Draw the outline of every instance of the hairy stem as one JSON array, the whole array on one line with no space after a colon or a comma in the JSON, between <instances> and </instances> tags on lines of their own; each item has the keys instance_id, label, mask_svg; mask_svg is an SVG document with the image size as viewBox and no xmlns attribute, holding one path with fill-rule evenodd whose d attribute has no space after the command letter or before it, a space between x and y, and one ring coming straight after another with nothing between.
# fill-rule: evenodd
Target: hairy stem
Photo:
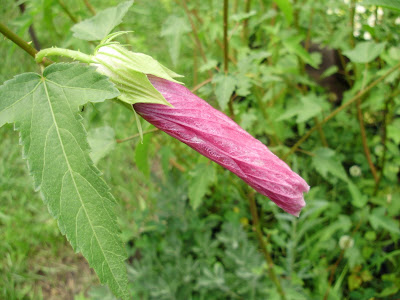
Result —
<instances>
[{"instance_id":1,"label":"hairy stem","mask_svg":"<svg viewBox=\"0 0 400 300\"><path fill-rule=\"evenodd\" d=\"M44 49L37 53L36 58L35 58L38 63L42 62L43 58L46 56L52 56L54 55L68 57L73 59L76 60L87 63L91 63L94 62L92 58L92 56L85 54L81 52L67 49L59 48L53 47L55 48L50 48Z\"/></svg>"},{"instance_id":2,"label":"hairy stem","mask_svg":"<svg viewBox=\"0 0 400 300\"><path fill-rule=\"evenodd\" d=\"M269 276L272 281L275 285L278 291L281 296L281 299L285 300L286 297L280 282L274 270L274 264L265 242L261 228L259 220L259 215L254 196L254 192L250 192L248 197L252 219L253 227L256 233L257 238L261 249L268 267Z\"/></svg>"},{"instance_id":3,"label":"hairy stem","mask_svg":"<svg viewBox=\"0 0 400 300\"><path fill-rule=\"evenodd\" d=\"M336 109L321 121L319 125L321 126L327 122L335 116L340 112L352 104L367 93L378 84L384 80L388 76L400 68L400 62L392 68L387 71L387 72L364 89L360 91L351 99ZM288 153L284 155L282 159L284 160L290 155L294 153L299 147L303 143L309 138L312 133L318 129L318 125L316 125L313 127L296 142L292 147Z\"/></svg>"}]
</instances>

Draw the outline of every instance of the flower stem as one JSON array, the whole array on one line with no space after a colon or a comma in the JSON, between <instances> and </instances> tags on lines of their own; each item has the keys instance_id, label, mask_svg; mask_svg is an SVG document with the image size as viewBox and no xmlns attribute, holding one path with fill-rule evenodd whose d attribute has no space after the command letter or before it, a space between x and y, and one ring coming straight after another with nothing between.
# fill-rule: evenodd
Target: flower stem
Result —
<instances>
[{"instance_id":1,"label":"flower stem","mask_svg":"<svg viewBox=\"0 0 400 300\"><path fill-rule=\"evenodd\" d=\"M269 275L270 278L275 285L280 295L282 300L286 300L286 297L280 282L274 270L274 264L265 242L259 221L259 217L254 195L254 192L250 192L248 197L252 219L253 226L256 233L257 238L267 264Z\"/></svg>"},{"instance_id":2,"label":"flower stem","mask_svg":"<svg viewBox=\"0 0 400 300\"><path fill-rule=\"evenodd\" d=\"M35 48L30 45L25 41L13 32L4 24L0 22L0 32L6 37L13 42L30 55L35 58L35 57L38 52ZM44 60L43 63L45 66L49 65L53 62L49 60Z\"/></svg>"},{"instance_id":3,"label":"flower stem","mask_svg":"<svg viewBox=\"0 0 400 300\"><path fill-rule=\"evenodd\" d=\"M55 48L50 48L44 49L37 53L35 59L38 63L42 62L43 58L46 56L50 56L54 55L67 57L86 63L92 63L94 62L92 58L92 56L85 54L81 52L67 49L59 48L53 47Z\"/></svg>"},{"instance_id":4,"label":"flower stem","mask_svg":"<svg viewBox=\"0 0 400 300\"><path fill-rule=\"evenodd\" d=\"M356 101L363 96L378 84L391 74L400 68L400 63L399 63L390 69L384 74L369 85L364 89L360 90L354 97L336 109L332 112L319 123L319 126L321 126L327 122L335 116L340 112L352 104ZM286 160L288 156L294 153L299 147L303 143L310 137L312 133L318 129L318 125L313 126L307 133L302 136L300 140L295 143L287 154L284 155L282 159Z\"/></svg>"}]
</instances>

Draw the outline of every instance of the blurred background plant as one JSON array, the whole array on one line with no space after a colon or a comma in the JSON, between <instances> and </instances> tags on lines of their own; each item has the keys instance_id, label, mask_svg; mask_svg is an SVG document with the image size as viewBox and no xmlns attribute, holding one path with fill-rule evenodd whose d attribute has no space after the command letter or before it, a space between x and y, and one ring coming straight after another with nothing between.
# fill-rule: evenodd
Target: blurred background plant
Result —
<instances>
[{"instance_id":1,"label":"blurred background plant","mask_svg":"<svg viewBox=\"0 0 400 300\"><path fill-rule=\"evenodd\" d=\"M266 198L253 192L238 178L143 121L144 139L141 144L132 112L110 102L86 106L82 112L94 151L93 157L119 203L119 221L129 256L127 263L133 299L397 299L400 295L399 223L400 207L399 167L400 163L399 30L400 16L399 7L375 6L386 1L238 0L222 1L136 0L118 29L135 31L119 39L134 51L146 53L185 77L185 85L215 107L223 111L282 158L311 185L311 191L306 196L307 205L299 219L284 213ZM8 126L0 129L0 282L2 299L113 299L107 289L99 286L96 277L81 257L73 253L37 194L33 193L25 162L21 158L17 134ZM91 53L96 45L74 38L70 27L104 8L117 5L119 1L57 0L3 1L0 7L2 21L26 40L32 40L37 48L60 46ZM19 73L39 70L34 60L8 40L1 39L0 54L2 58L1 83ZM280 285L271 280L269 267L273 268ZM250 207L255 201L258 220ZM273 266L268 263L268 255L273 259Z\"/></svg>"}]
</instances>

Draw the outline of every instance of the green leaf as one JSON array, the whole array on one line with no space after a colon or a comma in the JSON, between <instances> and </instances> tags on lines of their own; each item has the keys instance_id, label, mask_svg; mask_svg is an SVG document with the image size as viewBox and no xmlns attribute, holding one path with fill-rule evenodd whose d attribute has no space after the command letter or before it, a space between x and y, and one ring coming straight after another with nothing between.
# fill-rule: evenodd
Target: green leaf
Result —
<instances>
[{"instance_id":1,"label":"green leaf","mask_svg":"<svg viewBox=\"0 0 400 300\"><path fill-rule=\"evenodd\" d=\"M400 11L400 1L398 0L364 0L362 3L362 5L375 5L384 7L398 11Z\"/></svg>"},{"instance_id":2,"label":"green leaf","mask_svg":"<svg viewBox=\"0 0 400 300\"><path fill-rule=\"evenodd\" d=\"M229 75L223 75L219 74L219 75L214 76L213 83L216 83L215 95L216 93L218 103L222 110L225 110L232 94L234 92L236 85L236 80L233 76Z\"/></svg>"},{"instance_id":3,"label":"green leaf","mask_svg":"<svg viewBox=\"0 0 400 300\"><path fill-rule=\"evenodd\" d=\"M372 41L368 41L366 42L362 42L358 43L354 49L345 51L342 53L349 58L352 62L357 63L368 63L372 61L380 55L384 49L386 44L385 42L381 43L376 43Z\"/></svg>"},{"instance_id":4,"label":"green leaf","mask_svg":"<svg viewBox=\"0 0 400 300\"><path fill-rule=\"evenodd\" d=\"M341 163L337 159L334 150L327 148L320 148L315 151L315 155L312 160L314 166L318 173L320 173L323 177L327 179L329 174L342 180L348 183L349 179Z\"/></svg>"},{"instance_id":5,"label":"green leaf","mask_svg":"<svg viewBox=\"0 0 400 300\"><path fill-rule=\"evenodd\" d=\"M285 40L283 40L283 43L288 50L290 52L295 54L301 58L304 62L317 69L318 65L314 60L310 54L301 46L300 42L303 38L300 36L295 36L289 38Z\"/></svg>"},{"instance_id":6,"label":"green leaf","mask_svg":"<svg viewBox=\"0 0 400 300\"><path fill-rule=\"evenodd\" d=\"M116 144L115 137L114 129L108 126L103 126L105 127L101 127L93 129L88 132L88 140L91 150L90 157L96 165L100 159L104 157L114 149Z\"/></svg>"},{"instance_id":7,"label":"green leaf","mask_svg":"<svg viewBox=\"0 0 400 300\"><path fill-rule=\"evenodd\" d=\"M280 9L284 13L286 20L290 26L291 23L292 25L293 19L293 8L291 2L288 0L275 0L276 3Z\"/></svg>"},{"instance_id":8,"label":"green leaf","mask_svg":"<svg viewBox=\"0 0 400 300\"><path fill-rule=\"evenodd\" d=\"M374 229L382 228L394 234L399 235L400 235L400 231L398 222L393 219L389 216L385 215L385 208L381 207L380 207L373 209L373 210L369 216L369 221Z\"/></svg>"},{"instance_id":9,"label":"green leaf","mask_svg":"<svg viewBox=\"0 0 400 300\"><path fill-rule=\"evenodd\" d=\"M316 116L320 115L322 108L319 104L322 101L314 94L309 94L300 98L301 104L297 104L294 106L286 110L280 117L275 120L280 121L290 119L297 115L296 123L303 123Z\"/></svg>"},{"instance_id":10,"label":"green leaf","mask_svg":"<svg viewBox=\"0 0 400 300\"><path fill-rule=\"evenodd\" d=\"M150 143L151 135L145 135L143 138L143 142L138 144L135 150L135 152L134 156L136 164L138 168L142 173L148 177L150 174L150 167L148 158L148 154Z\"/></svg>"},{"instance_id":11,"label":"green leaf","mask_svg":"<svg viewBox=\"0 0 400 300\"><path fill-rule=\"evenodd\" d=\"M215 180L215 170L213 165L209 163L201 163L196 166L196 169L189 173L192 178L189 186L188 193L191 205L194 210L201 206L203 198L207 192L209 187Z\"/></svg>"},{"instance_id":12,"label":"green leaf","mask_svg":"<svg viewBox=\"0 0 400 300\"><path fill-rule=\"evenodd\" d=\"M94 16L81 22L74 25L71 29L73 32L73 36L79 39L90 41L101 40L110 33L113 29L115 27L121 23L123 18L129 9L132 5L134 1L127 1L121 3L115 7L111 7L99 12Z\"/></svg>"},{"instance_id":13,"label":"green leaf","mask_svg":"<svg viewBox=\"0 0 400 300\"><path fill-rule=\"evenodd\" d=\"M191 30L190 26L187 23L185 18L179 17L174 15L170 15L163 24L161 34L162 37L165 37L169 47L168 48L170 56L172 61L175 66L177 65L180 54L181 43L182 37L186 33L190 32Z\"/></svg>"},{"instance_id":14,"label":"green leaf","mask_svg":"<svg viewBox=\"0 0 400 300\"><path fill-rule=\"evenodd\" d=\"M127 274L124 262L126 255L124 247L120 238L114 210L116 202L89 156L90 149L86 139L86 132L81 122L81 117L78 113L80 106L88 102L100 102L117 96L118 92L105 76L98 74L93 68L77 64L54 64L44 69L43 76L33 73L24 73L4 83L0 88L0 127L6 123L15 123L15 129L20 131L20 142L23 147L23 155L28 161L29 170L34 180L35 190L40 191L44 201L48 206L50 213L57 219L61 232L65 234L75 251L82 252L99 277L102 283L107 283L115 294L122 298L127 298Z\"/></svg>"}]
</instances>

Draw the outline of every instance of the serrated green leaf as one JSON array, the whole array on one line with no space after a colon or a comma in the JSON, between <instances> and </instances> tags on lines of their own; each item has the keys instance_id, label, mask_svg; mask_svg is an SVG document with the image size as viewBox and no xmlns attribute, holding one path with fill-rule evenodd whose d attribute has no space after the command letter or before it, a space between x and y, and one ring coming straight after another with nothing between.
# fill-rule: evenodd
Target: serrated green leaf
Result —
<instances>
[{"instance_id":1,"label":"serrated green leaf","mask_svg":"<svg viewBox=\"0 0 400 300\"><path fill-rule=\"evenodd\" d=\"M342 53L349 58L352 62L359 63L368 63L372 61L380 55L384 49L386 44L385 42L381 43L376 43L372 41L368 41L366 42L362 42L358 43L354 49L346 51Z\"/></svg>"},{"instance_id":2,"label":"serrated green leaf","mask_svg":"<svg viewBox=\"0 0 400 300\"><path fill-rule=\"evenodd\" d=\"M207 192L210 184L214 182L215 178L215 170L212 164L205 163L197 164L195 171L194 169L190 174L192 178L188 189L188 193L191 207L196 210L202 203L203 198Z\"/></svg>"},{"instance_id":3,"label":"serrated green leaf","mask_svg":"<svg viewBox=\"0 0 400 300\"><path fill-rule=\"evenodd\" d=\"M314 166L318 173L320 173L324 178L328 178L328 174L332 175L346 182L350 181L342 165L335 157L335 153L332 149L326 148L320 148L315 151L315 155L312 160Z\"/></svg>"},{"instance_id":4,"label":"serrated green leaf","mask_svg":"<svg viewBox=\"0 0 400 300\"><path fill-rule=\"evenodd\" d=\"M375 5L384 7L398 11L400 11L400 1L398 0L365 0L360 4L365 5Z\"/></svg>"},{"instance_id":5,"label":"serrated green leaf","mask_svg":"<svg viewBox=\"0 0 400 300\"><path fill-rule=\"evenodd\" d=\"M296 104L288 109L280 116L275 121L280 121L293 118L295 116L297 116L296 123L303 123L316 116L320 114L322 110L322 108L319 103L320 101L317 96L313 94L309 94L300 98L301 104Z\"/></svg>"},{"instance_id":6,"label":"serrated green leaf","mask_svg":"<svg viewBox=\"0 0 400 300\"><path fill-rule=\"evenodd\" d=\"M399 235L400 235L399 223L395 220L393 219L389 216L385 215L385 208L381 207L380 207L373 209L373 210L369 216L369 221L374 229L382 228L394 234Z\"/></svg>"},{"instance_id":7,"label":"serrated green leaf","mask_svg":"<svg viewBox=\"0 0 400 300\"><path fill-rule=\"evenodd\" d=\"M285 40L283 40L283 43L288 50L290 52L295 54L301 58L304 62L315 68L318 68L318 65L314 60L310 54L304 49L300 43L303 37L299 36L295 36L289 38Z\"/></svg>"},{"instance_id":8,"label":"serrated green leaf","mask_svg":"<svg viewBox=\"0 0 400 300\"><path fill-rule=\"evenodd\" d=\"M111 32L113 28L121 23L123 18L129 9L132 5L134 1L127 1L121 3L117 6L108 8L104 10L99 12L94 16L81 22L74 25L71 29L73 32L73 36L79 39L90 41L101 40Z\"/></svg>"},{"instance_id":9,"label":"serrated green leaf","mask_svg":"<svg viewBox=\"0 0 400 300\"><path fill-rule=\"evenodd\" d=\"M214 76L213 83L216 83L215 93L217 97L218 104L219 104L222 110L225 110L232 94L234 92L236 85L236 80L233 76L229 75L216 75L218 76Z\"/></svg>"},{"instance_id":10,"label":"serrated green leaf","mask_svg":"<svg viewBox=\"0 0 400 300\"><path fill-rule=\"evenodd\" d=\"M115 135L114 129L108 126L104 126L90 130L87 137L91 149L90 156L94 163L96 164L100 159L104 157L114 149L116 144Z\"/></svg>"},{"instance_id":11,"label":"serrated green leaf","mask_svg":"<svg viewBox=\"0 0 400 300\"><path fill-rule=\"evenodd\" d=\"M28 161L30 172L34 180L35 189L40 191L44 201L48 206L50 213L57 219L61 232L65 234L74 249L82 253L97 273L102 283L107 283L115 294L122 298L127 298L127 275L124 262L126 255L124 247L120 238L114 210L115 200L89 156L90 149L86 139L86 132L80 120L79 107L88 102L100 102L117 96L118 92L105 76L98 74L93 68L77 64L54 64L44 69L43 76L33 73L22 74L4 83L0 88L0 126L6 123L15 123L16 130L20 131L20 142L23 147L23 155Z\"/></svg>"}]
</instances>

